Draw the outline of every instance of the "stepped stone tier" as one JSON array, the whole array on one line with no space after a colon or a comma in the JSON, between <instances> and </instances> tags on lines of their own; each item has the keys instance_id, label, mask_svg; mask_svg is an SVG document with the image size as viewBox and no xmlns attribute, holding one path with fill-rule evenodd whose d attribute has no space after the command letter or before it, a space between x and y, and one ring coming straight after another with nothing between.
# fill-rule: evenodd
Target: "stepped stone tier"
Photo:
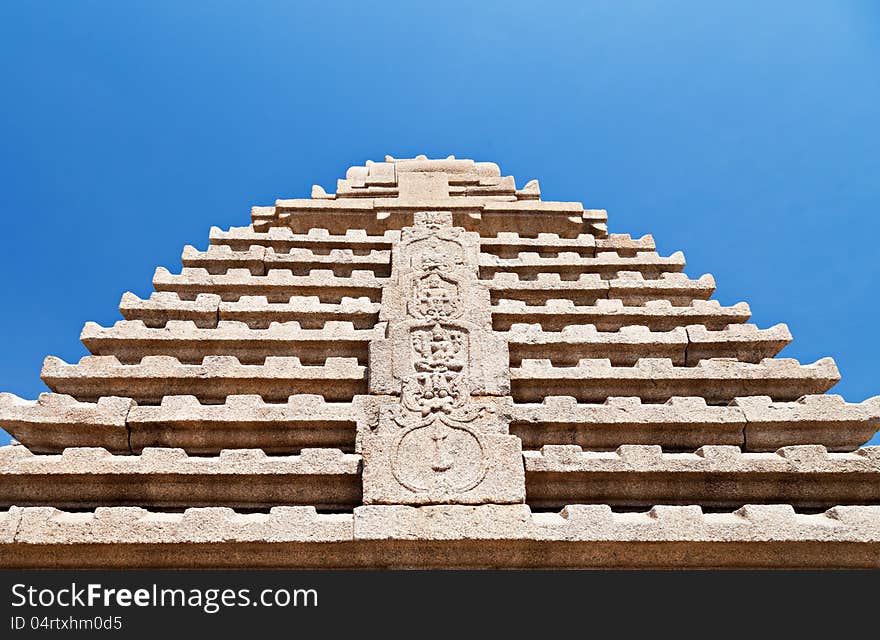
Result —
<instances>
[{"instance_id":1,"label":"stepped stone tier","mask_svg":"<svg viewBox=\"0 0 880 640\"><path fill-rule=\"evenodd\" d=\"M80 339L92 354L73 364L48 356L41 376L52 392L31 401L0 393L0 423L18 442L0 449L0 565L7 567L573 568L596 567L880 567L880 447L861 447L880 427L880 396L857 404L826 393L840 378L831 358L807 364L775 356L793 339L784 323L762 329L748 323L751 309L743 302L725 307L712 299L713 276L687 277L683 253L660 256L651 237L607 234L605 211L542 199L537 180L519 187L493 163L419 157L351 167L332 194L315 185L309 199L278 200L273 207L254 207L250 226L211 230L207 251L185 246L179 274L158 267L149 299L125 293L119 306L124 319L108 328L87 322Z\"/></svg>"}]
</instances>

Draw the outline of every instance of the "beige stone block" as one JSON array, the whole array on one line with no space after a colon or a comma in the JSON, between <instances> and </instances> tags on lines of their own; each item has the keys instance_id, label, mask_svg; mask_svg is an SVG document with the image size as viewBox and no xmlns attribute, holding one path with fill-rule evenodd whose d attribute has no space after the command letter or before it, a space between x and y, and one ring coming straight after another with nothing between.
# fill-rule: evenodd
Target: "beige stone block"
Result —
<instances>
[{"instance_id":1,"label":"beige stone block","mask_svg":"<svg viewBox=\"0 0 880 640\"><path fill-rule=\"evenodd\" d=\"M512 394L515 400L521 402L533 402L549 395L571 395L582 401L600 402L611 396L633 395L652 402L664 401L675 396L700 396L713 403L728 402L737 397L768 393L777 401L794 400L805 394L824 393L839 380L839 374L833 359L825 358L804 366L793 359L765 359L758 363L745 363L732 359L707 359L692 367L675 367L669 359L642 358L632 367L616 367L607 359L583 359L574 367L556 367L547 359L523 360L520 367L511 367Z\"/></svg>"},{"instance_id":2,"label":"beige stone block","mask_svg":"<svg viewBox=\"0 0 880 640\"><path fill-rule=\"evenodd\" d=\"M575 253L583 257L594 257L597 240L592 234L580 234L573 238L562 237L557 233L546 233L540 232L534 237L525 236L516 231L499 231L496 237L479 237L480 261L489 261L494 258L501 259L514 259L523 252L535 252L541 255L557 255L563 252Z\"/></svg>"},{"instance_id":3,"label":"beige stone block","mask_svg":"<svg viewBox=\"0 0 880 640\"><path fill-rule=\"evenodd\" d=\"M741 361L755 363L774 356L792 341L792 337L786 324L779 324L764 330L752 324L735 324L716 331L699 325L691 325L687 327L688 346L687 353L687 366L695 365L699 360L720 357L735 358Z\"/></svg>"},{"instance_id":4,"label":"beige stone block","mask_svg":"<svg viewBox=\"0 0 880 640\"><path fill-rule=\"evenodd\" d=\"M594 256L582 256L578 253L560 251L554 256L543 256L537 251L521 251L516 257L501 257L487 253L480 256L480 276L484 279L490 279L497 273L517 273L522 278L534 278L540 273L558 273L564 280L576 279L581 273L597 273L605 279L612 279L620 272L639 272L646 278L658 278L664 273L668 272L672 273L681 271L685 267L684 253L678 252L666 258L655 253L639 253L632 257L621 257L618 253L609 251L597 251Z\"/></svg>"},{"instance_id":5,"label":"beige stone block","mask_svg":"<svg viewBox=\"0 0 880 640\"><path fill-rule=\"evenodd\" d=\"M343 297L367 297L374 301L379 301L384 279L378 278L370 271L353 270L349 277L336 277L331 270L312 270L309 275L297 276L288 269L271 269L263 276L253 276L247 269L231 269L223 274L212 275L202 268L183 268L180 274L172 274L162 267L158 267L152 282L156 290L176 292L182 299L194 299L198 294L207 292L219 295L223 301L234 301L245 295L262 295L274 302L284 302L294 295L316 295L324 302L340 302Z\"/></svg>"},{"instance_id":6,"label":"beige stone block","mask_svg":"<svg viewBox=\"0 0 880 640\"><path fill-rule=\"evenodd\" d=\"M694 300L690 306L675 307L668 301L662 300L646 302L644 306L624 306L623 301L599 299L593 305L576 305L573 300L551 298L531 304L523 300L512 300L501 297L492 308L492 318L494 329L502 331L510 330L513 324L524 323L537 323L546 331L560 331L570 324L592 324L600 331L615 331L624 326L647 326L653 331L666 331L694 324L699 324L713 330L723 329L730 324L747 322L751 315L750 307L745 303L738 303L731 307L723 307L716 301Z\"/></svg>"},{"instance_id":7,"label":"beige stone block","mask_svg":"<svg viewBox=\"0 0 880 640\"><path fill-rule=\"evenodd\" d=\"M875 397L860 403L846 403L840 395L805 395L792 402L776 402L768 395L756 395L752 397L735 398L733 404L742 410L747 420L745 435L746 446L752 451L771 451L786 445L820 444L833 451L849 451L868 441L880 428L880 397Z\"/></svg>"},{"instance_id":8,"label":"beige stone block","mask_svg":"<svg viewBox=\"0 0 880 640\"><path fill-rule=\"evenodd\" d=\"M155 292L150 295L149 299L143 300L131 292L126 292L122 297L119 307L121 314L128 320L139 320L149 327L162 328L171 320L185 320L194 322L198 326L204 328L210 328L217 326L220 295L205 293L198 293L193 300L183 300L174 292Z\"/></svg>"},{"instance_id":9,"label":"beige stone block","mask_svg":"<svg viewBox=\"0 0 880 640\"><path fill-rule=\"evenodd\" d=\"M302 449L297 456L269 456L262 450L235 449L221 451L219 457L188 456L184 450L168 448L146 448L138 455L112 455L102 448L68 448L60 455L34 455L21 446L0 447L0 505L43 505L82 509L104 505L134 505L164 508L178 508L192 506L228 506L241 509L265 508L277 505L309 505L325 510L345 510L361 504L360 455L342 453L337 449Z\"/></svg>"},{"instance_id":10,"label":"beige stone block","mask_svg":"<svg viewBox=\"0 0 880 640\"><path fill-rule=\"evenodd\" d=\"M202 268L212 274L222 274L231 269L248 269L252 275L264 275L266 270L265 256L267 248L257 245L252 245L246 250L235 251L231 247L223 245L209 245L208 249L203 252L190 245L186 245L183 250L181 261L184 267L193 268Z\"/></svg>"},{"instance_id":11,"label":"beige stone block","mask_svg":"<svg viewBox=\"0 0 880 640\"><path fill-rule=\"evenodd\" d=\"M692 451L707 443L741 446L743 442L743 432L746 422L742 411L736 407L707 405L706 399L697 397L673 397L662 404L647 404L637 397L609 397L602 404L578 403L574 397L546 396L541 403L514 403L511 409L511 432L521 437L525 449L539 449L546 444L565 444L581 446L586 449L613 450L624 444L659 444L665 449Z\"/></svg>"},{"instance_id":12,"label":"beige stone block","mask_svg":"<svg viewBox=\"0 0 880 640\"><path fill-rule=\"evenodd\" d=\"M334 249L348 249L358 253L373 250L388 250L399 235L399 230L390 230L377 236L368 236L364 230L356 229L348 229L339 234L331 234L328 229L313 228L297 235L290 227L272 227L264 232L257 232L251 227L232 227L225 231L215 226L210 229L209 241L213 245L226 245L237 251L247 250L252 246L261 246L272 249L279 253L286 253L292 249L305 248L315 251L328 251Z\"/></svg>"},{"instance_id":13,"label":"beige stone block","mask_svg":"<svg viewBox=\"0 0 880 640\"><path fill-rule=\"evenodd\" d=\"M485 434L460 428L446 428L438 434L430 426L405 431L397 435L370 435L365 438L363 447L364 463L364 502L392 504L430 504L445 503L466 504L499 503L522 503L525 498L520 442L515 436Z\"/></svg>"},{"instance_id":14,"label":"beige stone block","mask_svg":"<svg viewBox=\"0 0 880 640\"><path fill-rule=\"evenodd\" d=\"M41 453L58 451L62 448L89 445L100 446L115 452L129 452L129 444L126 423L127 417L134 403L129 397L102 397L93 402L81 402L70 396L43 392L36 401L25 400L9 393L0 393L0 425L17 440L35 452Z\"/></svg>"},{"instance_id":15,"label":"beige stone block","mask_svg":"<svg viewBox=\"0 0 880 640\"><path fill-rule=\"evenodd\" d=\"M132 450L137 451L153 446L180 447L193 454L216 454L223 448L258 448L273 454L297 453L304 448L327 447L351 451L355 449L356 431L366 428L376 410L372 408L376 401L366 396L356 396L349 402L327 402L322 395L291 395L285 402L267 403L258 395L229 395L222 404L201 404L195 396L164 396L159 405L133 406L128 418Z\"/></svg>"},{"instance_id":16,"label":"beige stone block","mask_svg":"<svg viewBox=\"0 0 880 640\"><path fill-rule=\"evenodd\" d=\"M245 364L263 364L268 356L296 356L305 364L323 364L328 357L350 357L366 363L369 340L383 334L384 326L368 329L355 329L352 323L333 320L326 321L320 329L303 329L297 321L271 323L266 329L253 329L245 322L220 320L215 328L199 328L191 321L169 320L163 328L149 328L141 321L122 321L107 329L91 322L85 324L80 339L93 355L115 356L123 363L134 364L149 356L174 356L184 363L199 364L207 356L233 356Z\"/></svg>"},{"instance_id":17,"label":"beige stone block","mask_svg":"<svg viewBox=\"0 0 880 640\"><path fill-rule=\"evenodd\" d=\"M626 326L610 332L598 331L594 325L570 324L558 332L545 332L540 325L515 324L505 334L510 352L510 365L519 366L523 359L548 358L554 365L575 366L582 358L609 358L614 365L635 365L641 357L668 358L676 365L684 365L688 346L688 336L685 328L677 328L667 332L654 331L644 326Z\"/></svg>"},{"instance_id":18,"label":"beige stone block","mask_svg":"<svg viewBox=\"0 0 880 640\"><path fill-rule=\"evenodd\" d=\"M85 401L94 401L103 396L124 395L142 403L157 403L166 395L194 395L204 402L222 402L227 396L245 393L259 395L268 401L286 400L291 395L301 393L319 393L329 400L347 400L366 391L366 370L353 358L328 357L322 365L303 365L298 358L270 356L261 365L244 365L231 356L206 356L201 364L183 364L172 356L146 356L137 364L126 365L113 356L86 356L73 366L53 357L46 358L41 376L45 383L57 393L67 393Z\"/></svg>"},{"instance_id":19,"label":"beige stone block","mask_svg":"<svg viewBox=\"0 0 880 640\"><path fill-rule=\"evenodd\" d=\"M600 502L621 507L692 503L714 507L734 507L746 503L784 503L804 508L830 507L840 503L864 504L880 500L880 457L875 449L865 453L828 453L824 447L809 445L784 448L775 453L742 453L738 447L705 445L693 453L663 453L658 445L624 445L614 452L581 451L580 447L569 445L546 445L539 451L524 451L528 502L532 507L551 508L569 504Z\"/></svg>"}]
</instances>

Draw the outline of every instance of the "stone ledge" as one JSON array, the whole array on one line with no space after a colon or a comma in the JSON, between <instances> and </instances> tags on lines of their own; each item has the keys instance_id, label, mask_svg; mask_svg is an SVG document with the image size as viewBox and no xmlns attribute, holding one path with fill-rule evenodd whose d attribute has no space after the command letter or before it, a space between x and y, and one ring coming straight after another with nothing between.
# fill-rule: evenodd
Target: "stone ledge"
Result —
<instances>
[{"instance_id":1,"label":"stone ledge","mask_svg":"<svg viewBox=\"0 0 880 640\"><path fill-rule=\"evenodd\" d=\"M190 456L181 448L144 448L139 455L113 455L104 448L94 447L67 448L59 455L35 455L22 446L13 445L0 447L0 492L2 492L2 478L10 476L67 475L156 475L165 474L188 475L237 475L250 476L272 474L297 475L356 475L360 473L360 454L344 454L340 449L302 449L298 455L280 456L268 456L263 450L247 449L225 449L216 457Z\"/></svg>"},{"instance_id":2,"label":"stone ledge","mask_svg":"<svg viewBox=\"0 0 880 640\"><path fill-rule=\"evenodd\" d=\"M19 441L39 452L55 450L56 434L64 434L59 440L66 446L88 446L97 443L115 452L129 452L127 418L134 403L133 399L121 397L101 397L95 402L80 402L71 396L51 393L42 393L37 400L26 400L9 393L0 393L0 425Z\"/></svg>"},{"instance_id":3,"label":"stone ledge","mask_svg":"<svg viewBox=\"0 0 880 640\"><path fill-rule=\"evenodd\" d=\"M50 507L14 507L0 514L0 530L5 544L52 542L66 544L111 542L126 543L149 542L158 543L246 541L452 540L621 541L803 541L880 543L880 506L837 506L819 514L799 514L789 505L748 505L728 513L704 513L699 506L656 506L645 512L614 512L606 505L571 505L556 513L532 513L527 505L461 505L409 506L371 505L357 507L352 514L318 514L313 507L273 507L269 513L242 514L226 507L190 508L181 513L152 512L136 507L103 507L91 512L66 512Z\"/></svg>"},{"instance_id":4,"label":"stone ledge","mask_svg":"<svg viewBox=\"0 0 880 640\"><path fill-rule=\"evenodd\" d=\"M784 447L773 453L742 452L737 446L705 445L693 453L664 453L658 445L623 445L613 452L585 451L578 445L545 445L538 451L523 451L526 472L580 473L601 472L618 472L622 473L646 471L654 473L691 473L696 472L729 473L815 473L819 474L862 473L880 473L880 446L862 448L852 453L830 453L822 445L803 445Z\"/></svg>"},{"instance_id":5,"label":"stone ledge","mask_svg":"<svg viewBox=\"0 0 880 640\"><path fill-rule=\"evenodd\" d=\"M270 356L260 365L241 364L237 358L230 356L205 356L201 364L183 364L173 356L146 356L137 364L122 364L115 356L86 356L77 364L70 364L51 356L45 359L41 376L45 383L56 392L73 395L81 400L92 401L102 396L129 395L139 402L158 403L164 396L191 394L208 401L224 401L227 396L245 393L256 394L267 400L286 400L292 394L323 392L328 400L349 400L366 389L366 368L358 364L357 358L327 357L322 365L302 365L298 357Z\"/></svg>"},{"instance_id":6,"label":"stone ledge","mask_svg":"<svg viewBox=\"0 0 880 640\"><path fill-rule=\"evenodd\" d=\"M806 395L793 402L773 402L769 396L737 397L727 406L708 405L702 397L672 397L662 404L644 403L640 397L610 397L599 403L580 403L572 396L546 396L542 402L512 404L512 431L524 440L524 448L537 449L544 444L576 444L593 449L614 449L621 444L653 444L672 449L692 451L705 444L735 445L749 451L772 451L788 445L820 444L834 451L850 451L867 442L880 427L880 396L860 403L846 403L840 395Z\"/></svg>"},{"instance_id":7,"label":"stone ledge","mask_svg":"<svg viewBox=\"0 0 880 640\"><path fill-rule=\"evenodd\" d=\"M551 298L536 304L527 304L531 301L506 299L502 297L492 308L493 326L498 330L506 330L516 323L525 321L539 325L546 331L559 331L570 324L592 324L602 331L613 331L628 325L641 325L650 327L653 331L665 331L696 324L704 325L708 329L719 330L731 325L748 321L751 315L750 307L744 302L728 307L722 307L718 301L692 300L688 306L673 306L669 300L646 301L643 306L625 306L621 299L597 299L592 305L576 305L573 300Z\"/></svg>"},{"instance_id":8,"label":"stone ledge","mask_svg":"<svg viewBox=\"0 0 880 640\"><path fill-rule=\"evenodd\" d=\"M8 568L200 568L567 568L877 568L880 564L880 507L836 507L815 515L796 514L789 505L747 506L731 513L702 513L699 507L656 507L644 513L614 513L606 506L570 506L558 513L532 513L527 506L477 506L405 507L383 506L358 507L353 514L322 515L309 507L277 507L266 513L241 515L227 508L188 509L183 513L153 513L137 508L99 509L91 513L67 513L51 508L13 508L0 514L0 566Z\"/></svg>"},{"instance_id":9,"label":"stone ledge","mask_svg":"<svg viewBox=\"0 0 880 640\"><path fill-rule=\"evenodd\" d=\"M795 359L782 358L778 359L766 358L757 363L744 363L732 358L717 358L702 360L694 367L676 367L669 358L641 358L632 366L612 366L610 359L581 359L576 366L555 366L547 359L523 359L519 367L511 367L510 371L513 397L520 402L536 401L547 395L573 395L583 401L601 401L610 396L638 396L644 400L662 402L673 396L699 396L712 403L728 402L735 397L769 393L777 401L791 401L807 394L823 393L839 381L840 375L832 358L824 358L804 366Z\"/></svg>"}]
</instances>

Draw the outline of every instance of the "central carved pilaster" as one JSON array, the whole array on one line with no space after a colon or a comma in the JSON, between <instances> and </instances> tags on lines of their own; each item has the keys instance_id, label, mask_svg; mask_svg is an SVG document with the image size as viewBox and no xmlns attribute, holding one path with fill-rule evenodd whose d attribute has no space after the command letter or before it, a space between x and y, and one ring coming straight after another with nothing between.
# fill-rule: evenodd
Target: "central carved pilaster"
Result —
<instances>
[{"instance_id":1,"label":"central carved pilaster","mask_svg":"<svg viewBox=\"0 0 880 640\"><path fill-rule=\"evenodd\" d=\"M489 292L478 283L479 236L453 226L450 212L421 212L414 215L414 226L402 229L400 242L394 247L391 282L383 291L381 320L387 323L387 336L370 344L370 393L397 396L399 401L381 404L375 429L362 437L364 503L422 504L445 503L523 502L525 495L520 440L508 434L510 398L507 344L492 333Z\"/></svg>"}]
</instances>

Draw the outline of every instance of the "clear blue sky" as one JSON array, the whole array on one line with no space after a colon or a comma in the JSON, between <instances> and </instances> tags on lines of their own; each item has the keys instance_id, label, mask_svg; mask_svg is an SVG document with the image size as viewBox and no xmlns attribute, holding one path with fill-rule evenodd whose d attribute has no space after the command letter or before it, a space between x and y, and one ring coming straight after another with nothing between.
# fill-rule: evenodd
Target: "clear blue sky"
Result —
<instances>
[{"instance_id":1,"label":"clear blue sky","mask_svg":"<svg viewBox=\"0 0 880 640\"><path fill-rule=\"evenodd\" d=\"M545 199L582 200L587 207L608 209L612 232L653 233L662 254L684 249L690 274L714 273L721 303L750 302L759 327L787 321L796 339L782 354L808 363L829 354L836 359L844 380L833 390L853 402L880 393L878 317L880 206L880 3L828 2L680 2L370 2L4 2L0 8L0 58L3 62L0 109L0 204L4 229L0 265L0 388L31 399L45 389L38 378L43 357L49 353L74 362L86 353L77 338L85 320L112 325L124 290L147 296L155 265L177 269L183 244L206 247L209 226L247 225L251 204L271 204L276 197L306 197L315 182L332 190L347 166L391 155L456 156L495 161L520 184L539 177Z\"/></svg>"}]
</instances>

